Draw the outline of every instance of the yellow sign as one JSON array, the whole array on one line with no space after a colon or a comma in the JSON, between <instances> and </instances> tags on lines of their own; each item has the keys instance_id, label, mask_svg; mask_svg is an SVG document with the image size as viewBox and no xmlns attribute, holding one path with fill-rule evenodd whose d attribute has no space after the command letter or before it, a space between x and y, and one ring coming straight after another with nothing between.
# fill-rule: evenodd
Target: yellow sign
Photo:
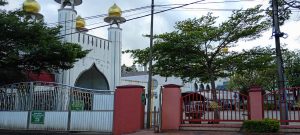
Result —
<instances>
[{"instance_id":1,"label":"yellow sign","mask_svg":"<svg viewBox=\"0 0 300 135\"><path fill-rule=\"evenodd\" d=\"M210 108L211 108L215 109L220 108L220 107L217 102L213 101L210 103Z\"/></svg>"}]
</instances>

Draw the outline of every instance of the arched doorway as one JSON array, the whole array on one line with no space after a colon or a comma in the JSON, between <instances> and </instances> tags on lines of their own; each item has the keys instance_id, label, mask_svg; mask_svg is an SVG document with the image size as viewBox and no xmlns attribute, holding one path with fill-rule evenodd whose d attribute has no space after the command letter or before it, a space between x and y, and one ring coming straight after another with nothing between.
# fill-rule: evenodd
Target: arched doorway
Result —
<instances>
[{"instance_id":1,"label":"arched doorway","mask_svg":"<svg viewBox=\"0 0 300 135\"><path fill-rule=\"evenodd\" d=\"M91 89L105 90L109 90L109 85L107 80L105 76L99 71L95 65L94 63L93 66L89 69L81 73L77 79L74 86L79 87Z\"/></svg>"}]
</instances>

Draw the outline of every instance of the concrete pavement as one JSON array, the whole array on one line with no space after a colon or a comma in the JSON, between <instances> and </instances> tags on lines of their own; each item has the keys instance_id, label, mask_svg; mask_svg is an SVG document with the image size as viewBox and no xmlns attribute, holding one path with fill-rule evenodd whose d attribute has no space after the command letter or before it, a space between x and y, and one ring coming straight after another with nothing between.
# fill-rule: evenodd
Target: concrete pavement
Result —
<instances>
[{"instance_id":1,"label":"concrete pavement","mask_svg":"<svg viewBox=\"0 0 300 135\"><path fill-rule=\"evenodd\" d=\"M243 133L239 132L225 131L171 131L160 133L154 133L153 130L143 130L135 133L129 134L127 135L299 135L299 133L260 133L262 134L254 133Z\"/></svg>"}]
</instances>

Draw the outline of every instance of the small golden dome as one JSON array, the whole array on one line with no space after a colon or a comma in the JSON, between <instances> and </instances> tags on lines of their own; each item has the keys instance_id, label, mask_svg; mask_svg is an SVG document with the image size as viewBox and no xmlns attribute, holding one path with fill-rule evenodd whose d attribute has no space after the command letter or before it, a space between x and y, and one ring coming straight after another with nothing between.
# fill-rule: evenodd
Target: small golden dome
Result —
<instances>
[{"instance_id":1,"label":"small golden dome","mask_svg":"<svg viewBox=\"0 0 300 135\"><path fill-rule=\"evenodd\" d=\"M85 27L85 20L80 16L79 15L76 19L76 27L77 29L81 29Z\"/></svg>"},{"instance_id":2,"label":"small golden dome","mask_svg":"<svg viewBox=\"0 0 300 135\"><path fill-rule=\"evenodd\" d=\"M40 5L37 1L33 0L26 0L23 4L23 9L25 12L32 13L39 13L40 9L41 9Z\"/></svg>"},{"instance_id":3,"label":"small golden dome","mask_svg":"<svg viewBox=\"0 0 300 135\"><path fill-rule=\"evenodd\" d=\"M228 53L228 50L230 50L226 47L225 47L220 50L224 53Z\"/></svg>"},{"instance_id":4,"label":"small golden dome","mask_svg":"<svg viewBox=\"0 0 300 135\"><path fill-rule=\"evenodd\" d=\"M121 17L122 13L122 10L115 4L111 7L110 7L108 11L109 17Z\"/></svg>"}]
</instances>

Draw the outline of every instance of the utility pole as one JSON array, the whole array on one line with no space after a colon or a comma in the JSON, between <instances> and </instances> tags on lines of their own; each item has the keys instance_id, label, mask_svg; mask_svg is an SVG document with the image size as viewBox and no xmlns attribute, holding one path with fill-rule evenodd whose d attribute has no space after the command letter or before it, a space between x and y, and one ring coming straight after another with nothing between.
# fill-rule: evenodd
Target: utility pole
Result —
<instances>
[{"instance_id":1,"label":"utility pole","mask_svg":"<svg viewBox=\"0 0 300 135\"><path fill-rule=\"evenodd\" d=\"M284 72L282 56L280 44L280 37L283 37L284 33L280 32L278 14L278 0L272 0L273 16L273 23L274 31L273 35L275 36L276 54L277 63L278 79L278 88L280 95L280 120L287 120L288 118L287 108L286 101L286 97ZM281 122L282 125L288 125L288 122Z\"/></svg>"},{"instance_id":2,"label":"utility pole","mask_svg":"<svg viewBox=\"0 0 300 135\"><path fill-rule=\"evenodd\" d=\"M153 38L153 24L154 8L154 0L152 0L151 7L151 18L150 35L150 40L149 57L149 64L148 79L147 94L148 92L147 96L148 100L147 101L147 115L146 128L148 128L148 130L151 126L150 120L151 116L151 101L152 95L151 91L152 87L152 54Z\"/></svg>"}]
</instances>

